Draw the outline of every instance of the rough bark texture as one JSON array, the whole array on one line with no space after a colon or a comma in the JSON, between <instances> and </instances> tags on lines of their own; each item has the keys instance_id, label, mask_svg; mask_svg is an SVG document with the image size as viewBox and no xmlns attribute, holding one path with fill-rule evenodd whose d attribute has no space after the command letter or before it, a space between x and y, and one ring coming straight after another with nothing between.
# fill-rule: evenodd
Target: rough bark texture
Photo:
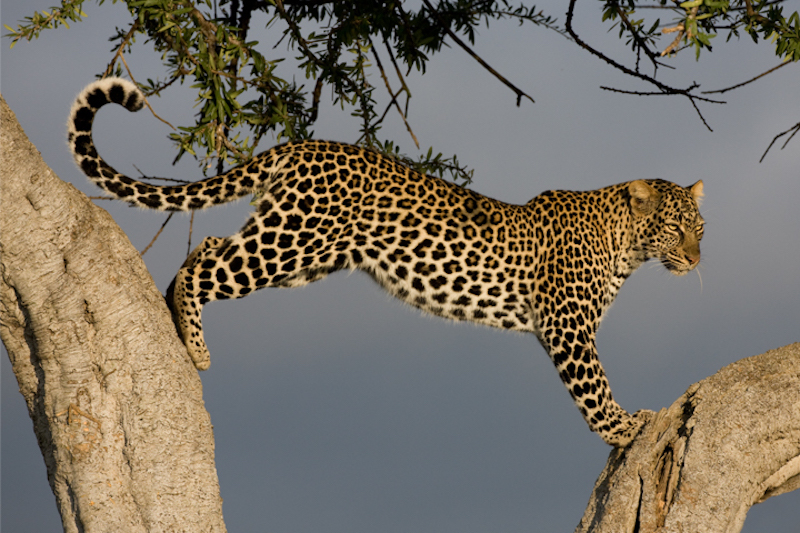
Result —
<instances>
[{"instance_id":1,"label":"rough bark texture","mask_svg":"<svg viewBox=\"0 0 800 533\"><path fill-rule=\"evenodd\" d=\"M694 385L670 407L657 413L629 448L611 452L605 468L597 481L585 514L576 532L648 533L652 532L733 533L741 531L749 507L772 496L800 488L800 342L761 355L743 359Z\"/></svg>"},{"instance_id":2,"label":"rough bark texture","mask_svg":"<svg viewBox=\"0 0 800 533\"><path fill-rule=\"evenodd\" d=\"M203 405L201 381L177 335L166 305L134 248L110 217L47 168L0 96L2 162L0 166L0 332L28 408L67 532L87 531L224 532L210 421ZM655 415L629 449L612 451L577 532L645 533L650 532L734 533L740 531L749 507L767 498L800 487L800 343L735 363L695 385L672 406Z\"/></svg>"},{"instance_id":3,"label":"rough bark texture","mask_svg":"<svg viewBox=\"0 0 800 533\"><path fill-rule=\"evenodd\" d=\"M0 96L0 201L0 332L29 411L66 532L118 531L133 532L224 532L211 424L203 403L201 381L178 338L165 303L135 249L108 214L52 173L25 135L5 101Z\"/></svg>"}]
</instances>

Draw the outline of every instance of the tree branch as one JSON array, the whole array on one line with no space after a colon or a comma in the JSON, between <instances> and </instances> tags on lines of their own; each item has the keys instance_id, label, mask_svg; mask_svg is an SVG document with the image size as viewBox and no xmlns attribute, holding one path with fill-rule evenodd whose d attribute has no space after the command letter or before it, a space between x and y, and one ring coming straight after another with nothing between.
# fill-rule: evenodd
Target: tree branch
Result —
<instances>
[{"instance_id":1,"label":"tree branch","mask_svg":"<svg viewBox=\"0 0 800 533\"><path fill-rule=\"evenodd\" d=\"M405 92L409 94L405 84L401 78L402 87L394 94L377 51L371 40L369 42L378 68L386 87L388 93L391 97L391 100L380 119L374 125L381 124L389 110L393 105L401 117L418 150L420 146L419 142L397 100L400 93Z\"/></svg>"},{"instance_id":2,"label":"tree branch","mask_svg":"<svg viewBox=\"0 0 800 533\"><path fill-rule=\"evenodd\" d=\"M575 533L635 531L641 533L691 531L695 533L735 533L741 530L749 507L772 496L796 489L800 486L800 342L767 353L738 361L694 385L668 409L663 409L650 420L629 448L612 451L605 468L598 479L585 514Z\"/></svg>"},{"instance_id":3,"label":"tree branch","mask_svg":"<svg viewBox=\"0 0 800 533\"><path fill-rule=\"evenodd\" d=\"M451 39L495 77L517 94L517 106L520 106L522 97L524 97L535 103L535 100L523 91L518 88L495 70L478 55L468 46L442 21L437 12L427 0L422 1L432 15L437 21L438 25L446 32Z\"/></svg>"},{"instance_id":4,"label":"tree branch","mask_svg":"<svg viewBox=\"0 0 800 533\"><path fill-rule=\"evenodd\" d=\"M565 27L567 32L577 44L594 55L613 67L628 75L648 82L659 88L662 92L654 94L677 95L683 95L689 99L698 115L703 123L709 131L713 131L704 118L696 104L696 100L712 103L723 104L727 102L700 97L690 92L699 86L695 84L686 89L680 89L669 86L660 82L654 78L631 69L619 63L597 50L590 46L579 37L572 27L572 22L574 14L574 9L576 0L570 0L567 13ZM635 93L642 95L649 95L654 93ZM626 92L619 90L613 90L616 92ZM607 90L612 90L605 87L602 87Z\"/></svg>"},{"instance_id":5,"label":"tree branch","mask_svg":"<svg viewBox=\"0 0 800 533\"><path fill-rule=\"evenodd\" d=\"M617 14L618 14L621 20L630 33L635 42L637 47L645 52L645 54L650 60L656 70L660 64L658 60L658 56L652 51L650 50L645 41L638 33L628 18L624 10L618 6Z\"/></svg>"}]
</instances>

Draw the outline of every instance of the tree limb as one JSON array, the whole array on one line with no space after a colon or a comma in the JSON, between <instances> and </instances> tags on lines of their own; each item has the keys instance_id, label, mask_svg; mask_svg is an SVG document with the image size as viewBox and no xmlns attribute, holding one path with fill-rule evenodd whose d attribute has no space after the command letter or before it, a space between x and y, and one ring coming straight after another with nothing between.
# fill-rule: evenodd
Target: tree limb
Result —
<instances>
[{"instance_id":1,"label":"tree limb","mask_svg":"<svg viewBox=\"0 0 800 533\"><path fill-rule=\"evenodd\" d=\"M650 420L629 448L612 451L605 468L598 479L584 516L575 533L624 532L652 532L735 533L741 531L749 507L770 497L800 488L800 342L736 362L694 385L668 409L663 409Z\"/></svg>"}]
</instances>

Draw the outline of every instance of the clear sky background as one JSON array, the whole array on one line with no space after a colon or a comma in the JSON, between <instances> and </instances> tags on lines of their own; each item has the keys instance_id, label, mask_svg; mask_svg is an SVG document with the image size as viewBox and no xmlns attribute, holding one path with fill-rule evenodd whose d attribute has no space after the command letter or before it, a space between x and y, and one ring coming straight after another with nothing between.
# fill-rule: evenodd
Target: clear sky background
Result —
<instances>
[{"instance_id":1,"label":"clear sky background","mask_svg":"<svg viewBox=\"0 0 800 533\"><path fill-rule=\"evenodd\" d=\"M212 356L211 370L202 373L205 400L215 428L217 463L228 529L233 532L341 533L566 532L575 528L611 449L589 431L536 338L427 317L387 296L365 274L341 272L299 290L266 290L241 300L211 303L204 311L205 334ZM648 90L549 30L507 22L479 30L476 52L537 101L516 107L514 95L456 47L431 60L426 76L412 75L410 121L424 149L431 145L475 169L474 190L510 203L523 203L546 189L591 189L640 178L663 178L685 185L704 179L706 198L702 211L707 223L699 275L675 277L649 262L626 283L598 334L598 349L617 400L628 410L666 408L693 383L737 360L800 340L800 139L758 161L773 136L800 121L800 68L791 64L763 80L723 96L728 105L700 104L713 132L706 131L686 98L625 96L600 90L599 85ZM86 3L88 19L9 49L10 40L2 40L2 93L43 158L59 176L90 195L100 194L74 166L65 141L67 115L74 96L111 61L109 35L129 21L123 5ZM2 531L19 533L59 531L60 521L25 406L4 351L2 358ZM95 138L104 157L120 171L197 180L201 173L190 158L172 168L175 150L166 138L170 130L146 111L132 115L119 108L104 108L98 118ZM696 63L692 52L670 61L681 68L676 72L660 71L660 79L681 87L697 81L708 91L741 82L777 64L770 43L755 45L748 39L722 46ZM164 292L185 257L189 217L174 219L144 259L158 287ZM800 520L800 490L753 507L744 526L746 532L797 533ZM108 210L141 251L167 216L103 200L99 205ZM250 207L244 201L195 216L193 247L206 235L229 236L243 224ZM626 46L600 25L599 3L582 2L574 23L585 39L628 62ZM184 87L150 100L158 114L177 125L192 122L195 94ZM315 129L317 137L346 141L357 139L357 125L349 115L327 104ZM164 76L159 59L141 40L127 60L139 80ZM55 0L3 0L2 23L14 26L24 16L49 7ZM279 30L262 30L267 18L258 17L251 34L267 57L284 54L285 44L273 51ZM411 154L413 145L397 115L392 116L383 132ZM547 0L538 5L563 23L567 2ZM287 61L280 74L304 82Z\"/></svg>"}]
</instances>

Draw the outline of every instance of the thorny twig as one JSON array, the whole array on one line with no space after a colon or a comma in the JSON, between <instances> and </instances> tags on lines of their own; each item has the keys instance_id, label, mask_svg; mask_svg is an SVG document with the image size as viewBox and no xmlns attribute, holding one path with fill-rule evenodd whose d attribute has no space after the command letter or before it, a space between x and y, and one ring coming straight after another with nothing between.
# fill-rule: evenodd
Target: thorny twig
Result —
<instances>
[{"instance_id":1,"label":"thorny twig","mask_svg":"<svg viewBox=\"0 0 800 533\"><path fill-rule=\"evenodd\" d=\"M405 81L404 77L397 63L393 52L392 51L391 47L385 38L383 41L386 48L387 52L395 70L397 76L407 96L406 101L406 107L404 113L407 117L409 104L411 96L411 92Z\"/></svg>"},{"instance_id":2,"label":"thorny twig","mask_svg":"<svg viewBox=\"0 0 800 533\"><path fill-rule=\"evenodd\" d=\"M134 34L139 28L139 22L137 19L132 25L120 44L117 50L102 76L103 79L113 72L113 67L118 59L122 61L131 80L136 83L130 68L125 59L123 50L130 42ZM155 118L165 123L174 130L177 130L173 125L155 113L148 100L145 97L144 102Z\"/></svg>"},{"instance_id":3,"label":"thorny twig","mask_svg":"<svg viewBox=\"0 0 800 533\"><path fill-rule=\"evenodd\" d=\"M109 76L113 72L113 68L117 60L122 56L124 47L129 44L132 38L136 31L139 27L139 21L137 20L132 24L130 29L123 39L114 55L111 60L102 76L102 78Z\"/></svg>"},{"instance_id":4,"label":"thorny twig","mask_svg":"<svg viewBox=\"0 0 800 533\"><path fill-rule=\"evenodd\" d=\"M167 125L174 130L177 131L175 127L169 122L158 115L151 106L148 99L145 96L144 103L151 112L153 116ZM132 82L139 86L135 79L130 68L127 63L125 59L124 54L120 54L119 58L123 63L128 74Z\"/></svg>"},{"instance_id":5,"label":"thorny twig","mask_svg":"<svg viewBox=\"0 0 800 533\"><path fill-rule=\"evenodd\" d=\"M154 244L172 217L175 212L171 212L155 235L147 246L140 252L140 256L143 256ZM153 177L145 176L138 167L134 166L134 167L142 176L138 179L145 180L158 180L182 184L190 183L189 181L170 178ZM191 224L190 226L190 240L191 238ZM192 221L193 217L194 212L192 212Z\"/></svg>"},{"instance_id":6,"label":"thorny twig","mask_svg":"<svg viewBox=\"0 0 800 533\"><path fill-rule=\"evenodd\" d=\"M192 246L192 240L193 226L195 211L191 211L190 216L190 221L188 237L187 248L187 257L191 254Z\"/></svg>"},{"instance_id":7,"label":"thorny twig","mask_svg":"<svg viewBox=\"0 0 800 533\"><path fill-rule=\"evenodd\" d=\"M643 50L656 69L659 65L656 54L647 47L646 43L638 34L635 30L624 11L620 9L617 12L621 20L628 29L635 40L640 50Z\"/></svg>"}]
</instances>

